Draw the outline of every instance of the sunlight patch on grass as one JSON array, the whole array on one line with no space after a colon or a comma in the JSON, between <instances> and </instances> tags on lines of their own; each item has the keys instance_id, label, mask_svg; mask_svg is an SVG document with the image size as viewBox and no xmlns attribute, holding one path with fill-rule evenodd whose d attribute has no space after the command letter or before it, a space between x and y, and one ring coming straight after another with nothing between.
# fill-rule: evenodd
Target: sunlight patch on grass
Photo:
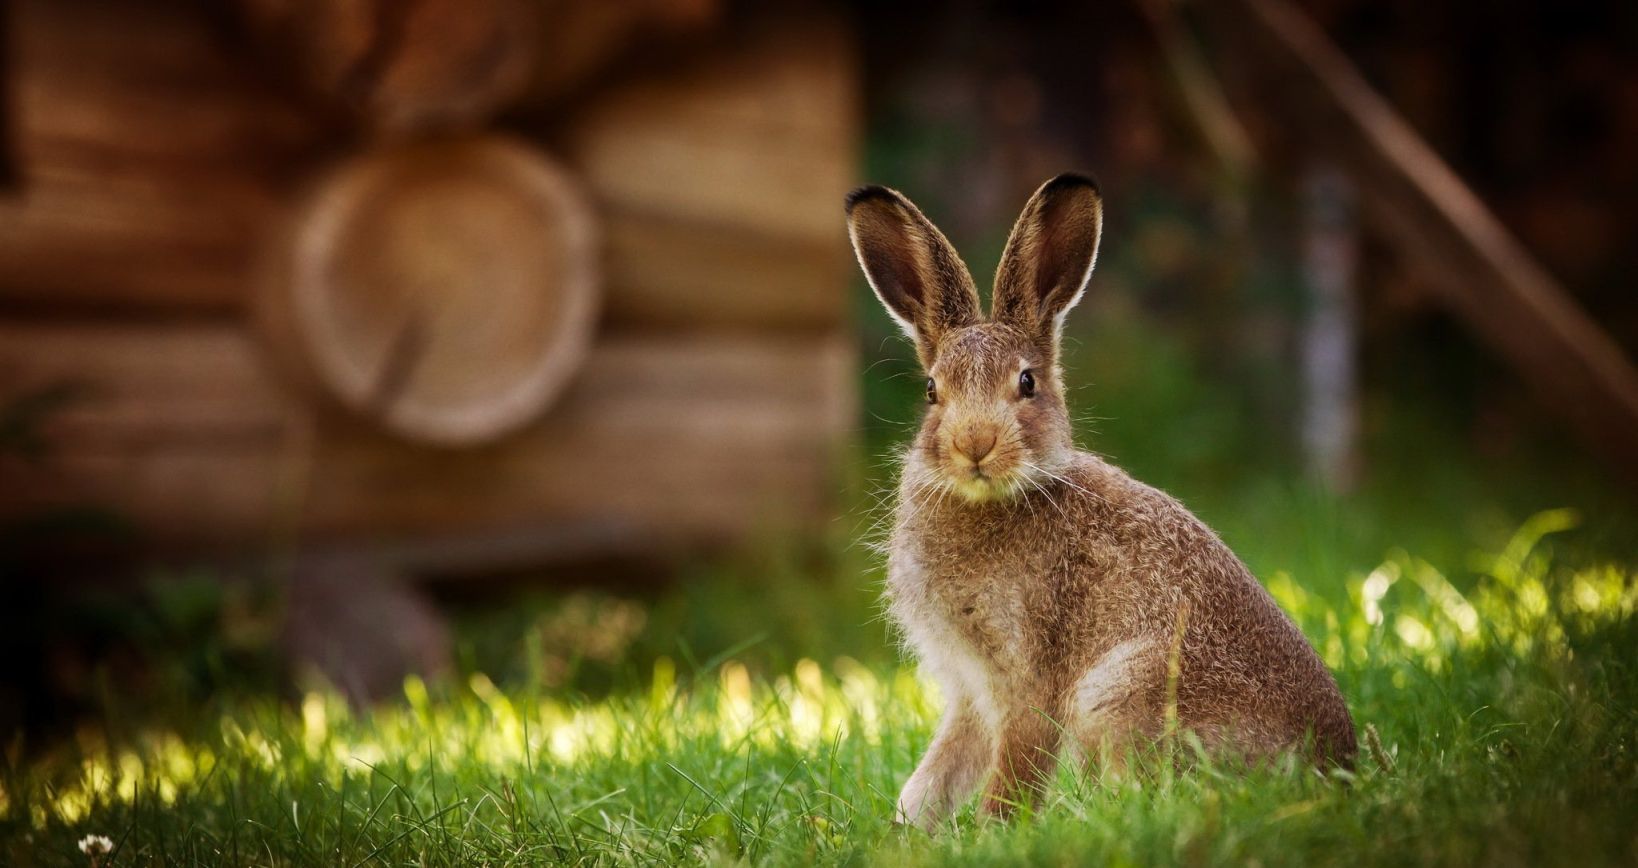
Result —
<instances>
[{"instance_id":1,"label":"sunlight patch on grass","mask_svg":"<svg viewBox=\"0 0 1638 868\"><path fill-rule=\"evenodd\" d=\"M451 685L406 680L403 701L357 712L332 691L311 690L294 703L235 703L193 731L148 733L116 740L97 734L0 776L0 828L61 850L88 834L107 834L134 859L299 863L537 861L626 864L665 861L891 862L897 864L1076 860L1094 852L1104 861L1339 861L1339 841L1378 847L1382 860L1492 861L1495 846L1522 846L1508 828L1592 838L1609 852L1638 845L1627 830L1590 831L1555 812L1621 812L1634 806L1634 678L1625 657L1638 609L1638 574L1617 565L1572 569L1556 564L1540 542L1574 517L1552 512L1527 523L1466 588L1407 552L1392 552L1377 569L1348 579L1342 605L1280 572L1267 585L1334 667L1360 722L1382 733L1381 761L1363 761L1348 787L1313 774L1295 762L1246 771L1204 760L1183 771L1164 761L1115 779L1090 768L1066 768L1041 806L1010 826L981 823L968 808L950 832L931 839L890 825L893 796L929 739L939 705L936 691L907 668L875 670L848 659L798 661L786 672L758 673L739 660L682 675L669 657L656 661L643 689L597 699L550 694L530 685L502 687L480 672ZM1419 835L1447 836L1430 855Z\"/></svg>"},{"instance_id":2,"label":"sunlight patch on grass","mask_svg":"<svg viewBox=\"0 0 1638 868\"><path fill-rule=\"evenodd\" d=\"M356 715L335 691L309 691L292 711L270 706L236 710L218 720L221 738L213 744L189 744L170 732L147 736L140 749L113 750L99 743L84 746L76 777L32 808L32 825L76 824L96 811L154 796L167 806L227 756L231 765L277 776L299 771L339 790L351 779L370 779L389 758L408 772L437 774L452 762L502 775L517 775L534 768L566 772L595 763L649 761L708 739L724 750L776 746L814 751L839 738L866 745L877 745L884 723L920 730L886 708L923 712L934 703L926 683L903 671L884 681L867 668L842 657L828 674L818 662L802 658L791 673L768 679L753 678L744 665L732 660L721 665L716 683L678 691L673 662L661 658L648 695L579 703L550 697L506 694L481 672L470 677L464 689L436 695L418 678L405 679L404 702Z\"/></svg>"}]
</instances>

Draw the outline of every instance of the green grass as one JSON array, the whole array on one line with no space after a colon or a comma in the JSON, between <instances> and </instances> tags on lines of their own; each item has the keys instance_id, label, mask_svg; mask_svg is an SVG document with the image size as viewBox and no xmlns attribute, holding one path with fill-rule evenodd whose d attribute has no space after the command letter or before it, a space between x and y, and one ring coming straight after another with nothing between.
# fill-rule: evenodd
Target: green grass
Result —
<instances>
[{"instance_id":1,"label":"green grass","mask_svg":"<svg viewBox=\"0 0 1638 868\"><path fill-rule=\"evenodd\" d=\"M499 688L481 673L445 686L408 682L401 700L361 714L322 690L290 703L255 697L219 700L169 728L110 722L76 732L42 755L9 754L0 783L0 863L89 865L76 844L87 834L111 838L116 864L646 864L660 862L828 864L1191 863L1332 864L1632 864L1638 856L1638 583L1632 569L1563 556L1553 539L1575 536L1572 514L1558 510L1533 517L1496 551L1473 559L1465 580L1402 552L1320 594L1315 576L1281 570L1264 577L1336 672L1359 723L1379 732L1384 751L1365 753L1355 776L1329 779L1291 765L1250 770L1149 760L1118 780L1066 768L1039 809L1008 824L980 820L969 810L934 837L890 824L893 796L931 734L939 702L911 670L841 657L754 671L736 658L680 665L667 656L602 695L543 690L528 677ZM1171 739L1157 755L1191 751L1187 739Z\"/></svg>"}]
</instances>

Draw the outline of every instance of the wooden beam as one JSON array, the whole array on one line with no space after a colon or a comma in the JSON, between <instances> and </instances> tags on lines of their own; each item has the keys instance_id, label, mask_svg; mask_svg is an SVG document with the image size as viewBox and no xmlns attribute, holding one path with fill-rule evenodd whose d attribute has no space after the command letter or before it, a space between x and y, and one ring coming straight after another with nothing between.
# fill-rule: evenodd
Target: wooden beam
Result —
<instances>
[{"instance_id":1,"label":"wooden beam","mask_svg":"<svg viewBox=\"0 0 1638 868\"><path fill-rule=\"evenodd\" d=\"M1477 337L1511 364L1547 407L1562 416L1583 441L1628 476L1638 480L1638 372L1620 346L1579 307L1571 295L1534 259L1462 180L1391 106L1369 86L1357 69L1312 20L1285 0L1228 0L1194 5L1195 12L1225 39L1220 60L1225 69L1251 70L1256 77L1260 110L1274 114L1280 128L1322 154L1356 179L1364 205L1397 248L1429 271L1442 301L1470 327Z\"/></svg>"},{"instance_id":2,"label":"wooden beam","mask_svg":"<svg viewBox=\"0 0 1638 868\"><path fill-rule=\"evenodd\" d=\"M819 526L829 519L835 462L852 421L853 354L846 334L796 336L662 335L608 336L598 342L559 403L538 422L497 443L456 451L406 442L362 420L314 406L283 388L264 353L246 328L216 323L74 325L0 320L0 406L46 390L69 388L68 398L37 420L47 453L35 459L0 455L0 517L16 517L67 505L99 505L129 519L150 540L183 544L284 544L342 538L402 539L434 534L487 538L525 528L624 527L639 537L698 543L741 542L766 529Z\"/></svg>"}]
</instances>

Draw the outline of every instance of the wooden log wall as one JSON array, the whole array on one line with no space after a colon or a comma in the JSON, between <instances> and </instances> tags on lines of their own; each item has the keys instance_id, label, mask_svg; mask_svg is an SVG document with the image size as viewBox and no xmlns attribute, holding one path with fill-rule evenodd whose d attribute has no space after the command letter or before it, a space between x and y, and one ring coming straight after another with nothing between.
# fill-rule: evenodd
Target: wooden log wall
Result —
<instances>
[{"instance_id":1,"label":"wooden log wall","mask_svg":"<svg viewBox=\"0 0 1638 868\"><path fill-rule=\"evenodd\" d=\"M826 330L846 321L849 296L835 288L849 284L853 266L842 237L843 255L838 256L833 192L850 188L860 135L853 56L846 33L833 21L802 21L753 29L736 39L737 50L707 56L678 76L642 78L600 94L561 131L561 146L570 164L581 171L601 204L609 247L607 313L614 322L650 327L677 327L698 324L784 330Z\"/></svg>"},{"instance_id":2,"label":"wooden log wall","mask_svg":"<svg viewBox=\"0 0 1638 868\"><path fill-rule=\"evenodd\" d=\"M213 25L175 2L115 3L87 0L15 0L9 4L11 131L17 174L15 188L0 198L0 309L28 313L112 315L230 314L242 306L261 238L280 207L280 195L323 153L325 132L318 119L239 63Z\"/></svg>"},{"instance_id":3,"label":"wooden log wall","mask_svg":"<svg viewBox=\"0 0 1638 868\"><path fill-rule=\"evenodd\" d=\"M844 386L852 377L852 355L844 344L823 335L775 340L746 334L613 335L598 344L560 405L527 430L483 447L432 450L312 407L281 386L252 338L230 322L145 325L0 324L0 366L8 395L71 382L86 393L52 416L43 433L53 448L49 460L3 459L8 510L40 510L64 504L66 491L87 502L117 504L142 528L222 541L292 531L333 535L471 532L602 518L650 526L656 538L730 541L795 517L818 518L828 502L836 435L851 423L852 403Z\"/></svg>"},{"instance_id":4,"label":"wooden log wall","mask_svg":"<svg viewBox=\"0 0 1638 868\"><path fill-rule=\"evenodd\" d=\"M428 444L312 388L280 361L288 337L263 326L258 297L287 289L291 234L315 183L358 154L359 144L329 112L246 64L241 48L192 4L103 0L13 0L13 85L20 192L0 199L0 406L66 386L70 399L38 420L45 456L0 455L0 517L13 518L72 504L108 506L155 540L192 546L503 531L603 522L632 527L643 540L731 542L777 527L816 526L827 517L836 463L854 408L851 342L847 327L848 254L837 205L851 184L858 132L853 57L846 33L832 21L771 20L688 54L662 74L631 75L576 97L573 109L525 122L521 134L582 187L602 241L597 328L580 366L532 422L455 447Z\"/></svg>"}]
</instances>

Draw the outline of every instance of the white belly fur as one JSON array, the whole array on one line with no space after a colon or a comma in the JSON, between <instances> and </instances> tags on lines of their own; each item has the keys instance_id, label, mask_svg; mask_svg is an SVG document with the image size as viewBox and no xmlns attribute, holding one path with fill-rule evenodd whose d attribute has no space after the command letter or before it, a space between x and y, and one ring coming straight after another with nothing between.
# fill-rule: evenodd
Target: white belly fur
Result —
<instances>
[{"instance_id":1,"label":"white belly fur","mask_svg":"<svg viewBox=\"0 0 1638 868\"><path fill-rule=\"evenodd\" d=\"M930 599L921 567L905 558L894 558L890 566L890 614L903 630L906 640L924 672L937 683L944 695L947 705L963 699L969 702L992 732L999 731L1002 715L992 682L992 668L975 653L970 644L947 620L935 602Z\"/></svg>"}]
</instances>

